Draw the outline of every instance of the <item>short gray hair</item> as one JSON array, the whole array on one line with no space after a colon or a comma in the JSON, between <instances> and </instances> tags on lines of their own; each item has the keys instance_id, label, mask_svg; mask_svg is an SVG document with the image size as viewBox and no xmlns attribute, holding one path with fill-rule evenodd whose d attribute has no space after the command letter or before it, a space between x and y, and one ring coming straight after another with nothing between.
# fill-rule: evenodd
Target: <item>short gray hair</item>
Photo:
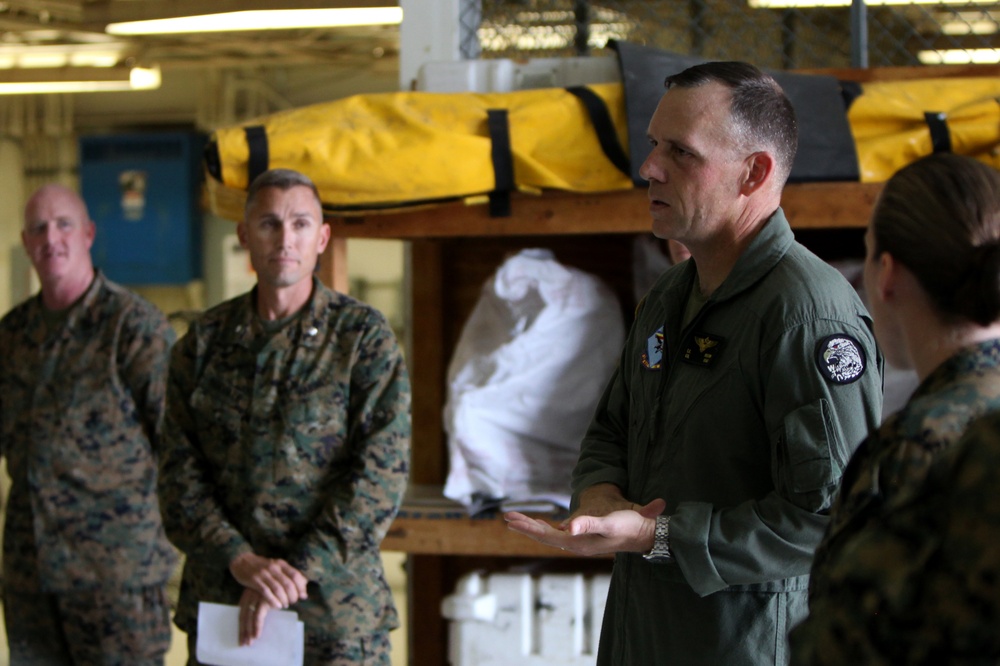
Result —
<instances>
[{"instance_id":1,"label":"short gray hair","mask_svg":"<svg viewBox=\"0 0 1000 666\"><path fill-rule=\"evenodd\" d=\"M291 169L275 168L266 171L257 176L248 188L244 210L244 217L248 213L260 191L266 188L275 188L285 191L298 186L305 187L311 190L318 204L322 210L322 201L317 188L311 179L303 173Z\"/></svg>"}]
</instances>

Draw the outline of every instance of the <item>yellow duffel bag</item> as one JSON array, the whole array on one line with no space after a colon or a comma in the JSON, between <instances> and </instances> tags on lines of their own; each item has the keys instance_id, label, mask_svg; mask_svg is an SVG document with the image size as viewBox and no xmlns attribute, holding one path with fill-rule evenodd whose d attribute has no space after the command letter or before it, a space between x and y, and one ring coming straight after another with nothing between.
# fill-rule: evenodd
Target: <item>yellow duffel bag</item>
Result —
<instances>
[{"instance_id":1,"label":"yellow duffel bag","mask_svg":"<svg viewBox=\"0 0 1000 666\"><path fill-rule=\"evenodd\" d=\"M959 78L865 83L862 88L862 94L853 101L848 111L848 118L855 141L862 182L884 182L900 168L930 153L948 151L973 157L1000 169L1000 78Z\"/></svg>"},{"instance_id":2,"label":"yellow duffel bag","mask_svg":"<svg viewBox=\"0 0 1000 666\"><path fill-rule=\"evenodd\" d=\"M360 212L490 194L494 214L505 215L505 196L514 190L533 191L553 189L587 193L631 189L624 98L621 83L500 93L449 93L407 92L360 95L274 114L259 120L214 131L206 155L207 170L226 187L245 191L252 177L268 168L291 168L307 174L318 186L325 209L331 212Z\"/></svg>"}]
</instances>

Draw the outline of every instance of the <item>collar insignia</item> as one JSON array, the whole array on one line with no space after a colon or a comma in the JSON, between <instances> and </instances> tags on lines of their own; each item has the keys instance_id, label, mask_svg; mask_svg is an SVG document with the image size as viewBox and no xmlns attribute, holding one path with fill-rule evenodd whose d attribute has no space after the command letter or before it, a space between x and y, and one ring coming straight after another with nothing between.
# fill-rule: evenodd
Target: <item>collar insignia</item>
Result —
<instances>
[{"instance_id":1,"label":"collar insignia","mask_svg":"<svg viewBox=\"0 0 1000 666\"><path fill-rule=\"evenodd\" d=\"M685 362L704 367L709 367L716 362L724 346L724 338L714 335L701 332L692 334L685 343L682 357Z\"/></svg>"}]
</instances>

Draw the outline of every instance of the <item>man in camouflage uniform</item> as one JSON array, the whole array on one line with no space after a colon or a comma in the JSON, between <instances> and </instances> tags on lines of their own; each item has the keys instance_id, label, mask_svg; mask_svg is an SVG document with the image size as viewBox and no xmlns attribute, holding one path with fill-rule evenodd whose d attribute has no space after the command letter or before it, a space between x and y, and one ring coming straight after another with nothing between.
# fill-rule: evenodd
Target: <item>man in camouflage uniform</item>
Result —
<instances>
[{"instance_id":1,"label":"man in camouflage uniform","mask_svg":"<svg viewBox=\"0 0 1000 666\"><path fill-rule=\"evenodd\" d=\"M398 345L384 317L373 308L324 287L312 274L330 236L314 185L294 170L272 170L257 177L248 192L244 220L237 229L241 242L248 250L259 281L252 291L205 312L173 350L168 387L165 448L160 467L160 494L168 536L187 555L176 622L188 635L190 663L195 663L198 601L240 605L240 644L249 644L259 636L269 609L291 607L306 626L306 664L389 664L388 632L399 622L382 568L379 545L397 511L407 482L410 426L408 377Z\"/></svg>"},{"instance_id":2,"label":"man in camouflage uniform","mask_svg":"<svg viewBox=\"0 0 1000 666\"><path fill-rule=\"evenodd\" d=\"M827 575L831 589L823 597L811 599L810 622L793 635L799 648L795 664L840 664L848 663L894 666L898 664L994 664L1000 661L1000 497L1000 412L992 412L973 423L961 439L932 462L923 481L907 493L906 499L854 534L851 549Z\"/></svg>"},{"instance_id":3,"label":"man in camouflage uniform","mask_svg":"<svg viewBox=\"0 0 1000 666\"><path fill-rule=\"evenodd\" d=\"M93 267L90 250L96 231L83 202L72 190L51 184L38 190L26 204L22 241L41 283L41 292L13 309L0 323L0 442L12 483L6 514L3 560L5 622L12 664L119 664L125 666L162 664L171 636L165 585L176 564L176 554L164 535L156 493L156 456L162 419L168 350L175 337L164 316L151 304L109 280Z\"/></svg>"}]
</instances>

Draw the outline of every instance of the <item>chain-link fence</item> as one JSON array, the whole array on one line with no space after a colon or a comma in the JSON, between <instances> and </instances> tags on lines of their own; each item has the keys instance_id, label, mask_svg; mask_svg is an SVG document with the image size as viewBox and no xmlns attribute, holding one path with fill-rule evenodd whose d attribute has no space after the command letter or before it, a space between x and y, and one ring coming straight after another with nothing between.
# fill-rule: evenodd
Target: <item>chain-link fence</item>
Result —
<instances>
[{"instance_id":1,"label":"chain-link fence","mask_svg":"<svg viewBox=\"0 0 1000 666\"><path fill-rule=\"evenodd\" d=\"M680 53L708 58L749 60L763 67L782 69L980 63L997 63L1000 44L1000 2L941 0L771 0L462 0L463 23L469 27L478 23L463 42L464 57L501 58L526 58L601 54L610 39L622 40Z\"/></svg>"}]
</instances>

